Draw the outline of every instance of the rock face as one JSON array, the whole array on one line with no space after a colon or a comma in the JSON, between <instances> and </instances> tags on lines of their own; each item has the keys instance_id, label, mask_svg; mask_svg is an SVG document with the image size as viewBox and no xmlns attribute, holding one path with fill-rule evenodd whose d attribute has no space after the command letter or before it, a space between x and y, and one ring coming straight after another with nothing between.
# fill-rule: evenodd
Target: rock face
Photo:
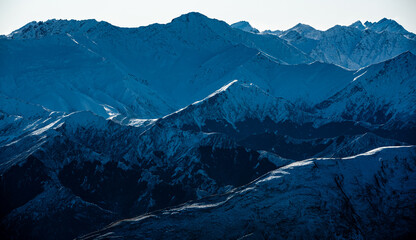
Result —
<instances>
[{"instance_id":1,"label":"rock face","mask_svg":"<svg viewBox=\"0 0 416 240\"><path fill-rule=\"evenodd\" d=\"M317 46L327 41L335 47L340 47L338 40L326 37L331 31L322 32L302 24L277 35L243 31L197 13L190 13L174 19L171 23L131 29L119 28L104 22L51 20L46 22L34 22L0 39L0 232L2 239L72 239L103 228L94 237L163 238L306 238L306 235L327 238L382 238L383 234L397 238L411 236L415 217L413 189L415 157L416 131L416 57L411 53L412 35L386 23L380 25L367 23L335 28L377 38L383 35L408 39L391 43L391 39L380 38L380 49L400 55L382 55L389 60L379 63L371 58L358 70L351 70L331 64L333 59L315 63L313 55L317 48L305 49L312 42ZM342 59L364 58L374 46L370 44L361 52L338 51ZM129 219L111 226L104 226L122 219ZM292 41L297 36L307 40ZM170 230L163 236L162 228Z\"/></svg>"}]
</instances>

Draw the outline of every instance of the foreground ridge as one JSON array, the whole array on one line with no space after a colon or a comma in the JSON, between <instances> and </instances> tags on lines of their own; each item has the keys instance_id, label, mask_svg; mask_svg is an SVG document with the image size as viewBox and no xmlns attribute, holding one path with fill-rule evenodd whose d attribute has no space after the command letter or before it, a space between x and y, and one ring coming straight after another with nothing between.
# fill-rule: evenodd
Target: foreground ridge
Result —
<instances>
[{"instance_id":1,"label":"foreground ridge","mask_svg":"<svg viewBox=\"0 0 416 240\"><path fill-rule=\"evenodd\" d=\"M249 184L223 195L215 196L182 205L178 207L161 211L114 223L105 228L81 239L121 238L182 239L232 239L246 237L253 239L294 239L308 237L331 238L338 237L347 239L364 237L369 238L381 238L387 234L393 238L409 236L416 233L412 227L415 222L416 210L414 206L415 201L416 161L416 146L404 146L402 147L385 147L376 149L366 153L346 158L309 159L291 164L269 173ZM374 209L374 205L382 206Z\"/></svg>"}]
</instances>

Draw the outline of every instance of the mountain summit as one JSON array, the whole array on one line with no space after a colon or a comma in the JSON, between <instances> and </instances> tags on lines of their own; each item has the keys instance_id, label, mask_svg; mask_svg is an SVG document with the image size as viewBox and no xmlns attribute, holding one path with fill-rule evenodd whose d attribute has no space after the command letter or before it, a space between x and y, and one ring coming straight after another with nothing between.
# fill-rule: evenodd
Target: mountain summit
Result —
<instances>
[{"instance_id":1,"label":"mountain summit","mask_svg":"<svg viewBox=\"0 0 416 240\"><path fill-rule=\"evenodd\" d=\"M237 22L231 25L231 27L242 30L248 32L255 33L259 33L259 29L258 31L257 29L252 27L247 21L239 21L241 22Z\"/></svg>"},{"instance_id":2,"label":"mountain summit","mask_svg":"<svg viewBox=\"0 0 416 240\"><path fill-rule=\"evenodd\" d=\"M364 24L366 27L367 28L377 32L381 32L385 31L395 33L406 35L411 34L411 33L404 29L404 27L399 24L395 21L391 19L384 18L377 22L368 22L368 21Z\"/></svg>"}]
</instances>

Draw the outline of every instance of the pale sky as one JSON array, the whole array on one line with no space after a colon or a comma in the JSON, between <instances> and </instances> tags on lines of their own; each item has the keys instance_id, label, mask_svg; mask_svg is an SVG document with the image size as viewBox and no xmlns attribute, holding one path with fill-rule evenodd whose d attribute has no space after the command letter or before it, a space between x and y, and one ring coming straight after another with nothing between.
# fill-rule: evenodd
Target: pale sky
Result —
<instances>
[{"instance_id":1,"label":"pale sky","mask_svg":"<svg viewBox=\"0 0 416 240\"><path fill-rule=\"evenodd\" d=\"M94 0L0 0L0 34L7 34L32 21L45 21L49 19L92 19L103 20L117 26L128 27L135 27L148 25L152 23L166 23L182 14L194 11L199 12L211 18L223 20L230 24L242 20L249 21L253 27L263 30L269 29L274 30L285 30L301 22L312 26L318 29L325 30L337 24L342 25L349 25L357 20L366 21L377 21L384 17L393 19L410 31L416 33L416 0L296 0L207 0L203 1L193 0Z\"/></svg>"}]
</instances>

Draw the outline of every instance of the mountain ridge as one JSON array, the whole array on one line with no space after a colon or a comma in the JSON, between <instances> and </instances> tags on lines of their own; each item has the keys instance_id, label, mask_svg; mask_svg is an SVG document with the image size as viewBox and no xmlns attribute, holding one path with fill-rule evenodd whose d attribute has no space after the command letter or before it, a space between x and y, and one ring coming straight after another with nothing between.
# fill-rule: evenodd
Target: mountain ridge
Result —
<instances>
[{"instance_id":1,"label":"mountain ridge","mask_svg":"<svg viewBox=\"0 0 416 240\"><path fill-rule=\"evenodd\" d=\"M235 28L222 21L193 12L176 17L169 23L136 28L120 28L105 22L56 20L31 23L0 40L0 235L16 239L71 239L102 229L88 237L139 236L153 238L211 238L211 232L221 232L223 239L305 238L310 237L378 238L384 236L412 235L414 209L400 201L413 201L414 163L416 136L416 71L415 40L389 19L373 25L357 22L349 26L335 26L325 32L300 23L287 31L254 33Z\"/></svg>"},{"instance_id":2,"label":"mountain ridge","mask_svg":"<svg viewBox=\"0 0 416 240\"><path fill-rule=\"evenodd\" d=\"M328 228L345 238L365 236L383 236L384 232L391 234L398 237L403 237L403 232L412 232L411 227L413 215L407 220L400 217L401 211L398 206L408 208L410 214L414 214L414 209L404 202L412 200L412 193L406 191L406 187L396 182L405 183L399 178L408 176L408 184L415 181L414 166L415 154L414 145L405 147L395 147L379 148L366 153L342 159L310 159L288 165L265 175L247 185L223 195L218 195L172 208L116 222L99 231L85 236L80 239L99 239L103 237L125 237L164 238L173 239L178 236L184 239L189 239L195 236L204 239L208 239L219 236L224 239L229 239L241 237L248 237L256 239L269 238L274 238L278 239L317 236L332 237L331 232L328 236ZM382 211L384 216L389 216L391 220L381 217L373 219L372 215L366 212L366 206L378 201L389 191L401 194L393 194L393 198L398 201L396 207L386 204ZM380 191L367 192L367 198L359 193L367 191L363 185L372 186ZM319 218L325 211L328 216L339 216L336 220L327 222L326 218ZM289 210L299 205L309 205L303 211L295 212ZM341 209L353 208L356 215L350 215ZM168 234L160 229L170 228L174 235ZM394 175L390 169L402 172L400 176ZM347 202L347 206L342 207L334 206ZM320 204L322 198L327 199L324 204ZM333 210L340 214L329 215ZM383 179L383 186L376 184ZM410 164L406 171L403 165ZM405 201L397 200L401 197L405 197ZM320 191L324 187L329 192ZM322 180L330 177L332 181ZM290 231L294 229L301 229L301 231ZM382 169L388 170L383 175ZM275 225L281 226L277 231ZM307 187L310 190L299 190ZM310 171L315 173L305 173Z\"/></svg>"}]
</instances>

